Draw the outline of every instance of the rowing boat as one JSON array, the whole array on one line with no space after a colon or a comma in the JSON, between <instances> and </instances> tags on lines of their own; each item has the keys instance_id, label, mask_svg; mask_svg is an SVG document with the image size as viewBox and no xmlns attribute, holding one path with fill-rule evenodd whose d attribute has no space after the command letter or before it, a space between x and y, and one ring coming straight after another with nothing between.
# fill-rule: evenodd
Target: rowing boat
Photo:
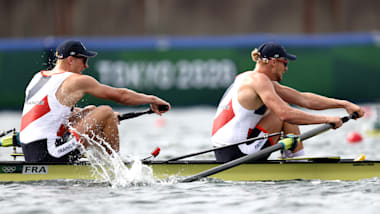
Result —
<instances>
[{"instance_id":1,"label":"rowing boat","mask_svg":"<svg viewBox=\"0 0 380 214\"><path fill-rule=\"evenodd\" d=\"M299 162L284 160L273 160L242 164L238 166L224 171L211 176L210 177L227 181L266 181L289 180L300 179L311 180L315 179L324 180L354 180L365 179L375 177L380 177L380 161L355 161L352 159L341 159L338 157L330 157L326 158L312 158ZM78 180L88 180L101 179L101 177L95 173L89 162L85 161L81 161L75 164L44 163L34 164L21 161L0 161L0 182L29 181L73 179ZM212 160L201 160L173 161L169 162L165 161L156 160L154 161L144 161L143 163L152 168L155 179L165 179L171 176L189 176L220 165Z\"/></svg>"},{"instance_id":2,"label":"rowing boat","mask_svg":"<svg viewBox=\"0 0 380 214\"><path fill-rule=\"evenodd\" d=\"M208 177L229 181L253 181L286 180L303 179L310 180L314 179L325 180L356 180L376 177L380 177L380 161L369 161L362 158L356 159L342 159L339 157L318 157L275 160L258 161L262 157L279 150L290 149L294 142L294 138L285 138L274 145L263 149L255 153L224 163L218 163L213 160L178 160L188 157L194 156L223 148L221 147L161 161L155 160L147 161L144 159L143 163L152 168L154 177L158 179L165 179L173 176L188 177L180 181L189 182L197 180L201 178ZM72 179L79 180L93 180L102 178L88 161L81 161L74 164L62 163L40 163L36 164L13 160L15 161L0 161L0 182L27 181ZM305 140L324 132L332 128L333 124L324 124L298 136L300 140ZM17 140L17 133L13 129L13 135L2 139L1 146L13 146L15 153L11 155L16 159L17 156L22 154L16 153L16 147L20 146ZM234 143L237 145L244 143L252 142L256 140L269 137L267 134L266 136L253 138ZM352 115L340 118L343 123L358 117L357 113L353 113ZM139 115L148 113L151 111L146 111L141 113L137 113ZM11 131L4 132L3 136L11 132ZM128 168L132 164L126 163ZM133 118L136 113L132 114Z\"/></svg>"}]
</instances>

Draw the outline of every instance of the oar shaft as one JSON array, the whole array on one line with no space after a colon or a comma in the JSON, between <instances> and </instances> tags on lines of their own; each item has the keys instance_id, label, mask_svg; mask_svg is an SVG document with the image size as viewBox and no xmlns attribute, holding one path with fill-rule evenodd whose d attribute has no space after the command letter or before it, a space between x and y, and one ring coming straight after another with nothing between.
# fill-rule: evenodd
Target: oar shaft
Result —
<instances>
[{"instance_id":1,"label":"oar shaft","mask_svg":"<svg viewBox=\"0 0 380 214\"><path fill-rule=\"evenodd\" d=\"M305 140L322 133L329 130L329 129L333 128L333 125L329 124L325 124L321 125L317 127L316 128L301 134L300 137L301 141Z\"/></svg>"},{"instance_id":2,"label":"oar shaft","mask_svg":"<svg viewBox=\"0 0 380 214\"><path fill-rule=\"evenodd\" d=\"M15 130L13 129L6 131L0 131L0 137L2 137L12 132L13 131Z\"/></svg>"},{"instance_id":3,"label":"oar shaft","mask_svg":"<svg viewBox=\"0 0 380 214\"><path fill-rule=\"evenodd\" d=\"M193 176L188 177L182 180L182 182L190 182L195 181L208 176L213 175L220 172L237 166L245 162L257 160L264 157L270 153L282 149L283 145L281 144L276 144L274 145L266 148L250 155L244 156L240 158L233 160L221 165L202 172L197 174Z\"/></svg>"}]
</instances>

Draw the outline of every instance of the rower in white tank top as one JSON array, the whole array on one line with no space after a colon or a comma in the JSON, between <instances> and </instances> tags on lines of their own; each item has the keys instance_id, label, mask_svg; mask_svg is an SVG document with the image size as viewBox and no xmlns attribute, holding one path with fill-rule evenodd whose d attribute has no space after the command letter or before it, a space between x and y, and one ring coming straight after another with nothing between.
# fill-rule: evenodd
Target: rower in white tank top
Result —
<instances>
[{"instance_id":1,"label":"rower in white tank top","mask_svg":"<svg viewBox=\"0 0 380 214\"><path fill-rule=\"evenodd\" d=\"M65 131L66 131L68 120L71 114L72 107L63 105L56 99L56 92L63 82L65 80L74 73L68 72L62 72L42 71L34 75L26 90L26 97L22 117L20 132L20 140L24 145L41 140L46 139L47 149L50 155L58 158L76 149L80 145L75 139L60 145L56 145L57 139L61 138Z\"/></svg>"},{"instance_id":2,"label":"rower in white tank top","mask_svg":"<svg viewBox=\"0 0 380 214\"><path fill-rule=\"evenodd\" d=\"M248 138L253 130L258 127L256 126L263 116L266 110L265 105L256 110L249 110L240 105L238 98L238 91L243 80L250 72L246 72L237 76L234 82L226 92L223 97L217 109L213 124L212 135L212 142L215 147L219 147L232 144L244 140ZM246 144L239 145L240 151L245 154L250 154L260 150L267 140L260 140L248 145Z\"/></svg>"}]
</instances>

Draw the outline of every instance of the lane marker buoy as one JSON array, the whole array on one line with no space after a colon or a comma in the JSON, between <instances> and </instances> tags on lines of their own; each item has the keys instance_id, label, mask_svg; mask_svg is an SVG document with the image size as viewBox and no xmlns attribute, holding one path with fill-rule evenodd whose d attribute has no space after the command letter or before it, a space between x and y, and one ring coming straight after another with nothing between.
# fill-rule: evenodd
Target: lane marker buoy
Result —
<instances>
[{"instance_id":1,"label":"lane marker buoy","mask_svg":"<svg viewBox=\"0 0 380 214\"><path fill-rule=\"evenodd\" d=\"M363 139L363 138L360 133L359 133L355 131L351 132L347 135L347 137L346 138L349 143L358 143L362 141Z\"/></svg>"}]
</instances>

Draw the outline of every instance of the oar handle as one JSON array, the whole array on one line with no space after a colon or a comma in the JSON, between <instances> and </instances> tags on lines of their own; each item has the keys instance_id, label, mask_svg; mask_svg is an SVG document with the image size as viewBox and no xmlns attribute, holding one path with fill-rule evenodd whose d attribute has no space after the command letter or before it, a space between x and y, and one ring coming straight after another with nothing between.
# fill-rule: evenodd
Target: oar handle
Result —
<instances>
[{"instance_id":1,"label":"oar handle","mask_svg":"<svg viewBox=\"0 0 380 214\"><path fill-rule=\"evenodd\" d=\"M356 112L352 113L351 115L341 118L342 122L344 123L351 119L355 119L359 118L359 114Z\"/></svg>"},{"instance_id":2,"label":"oar handle","mask_svg":"<svg viewBox=\"0 0 380 214\"><path fill-rule=\"evenodd\" d=\"M351 119L357 119L359 116L357 112L352 113L351 115L347 116L341 118L341 121L344 123ZM334 127L335 129L335 124L331 124L333 129Z\"/></svg>"},{"instance_id":3,"label":"oar handle","mask_svg":"<svg viewBox=\"0 0 380 214\"><path fill-rule=\"evenodd\" d=\"M145 114L150 114L154 112L150 109L147 110L138 112L135 112L125 113L118 116L119 121L123 121L122 120L134 118Z\"/></svg>"},{"instance_id":4,"label":"oar handle","mask_svg":"<svg viewBox=\"0 0 380 214\"><path fill-rule=\"evenodd\" d=\"M119 121L123 121L122 120L134 118L145 114L150 114L154 113L152 109L151 108L144 111L136 112L134 112L126 113L118 116ZM159 107L158 105L158 110L161 111L167 111L169 108L169 106L165 105L160 105Z\"/></svg>"}]
</instances>

